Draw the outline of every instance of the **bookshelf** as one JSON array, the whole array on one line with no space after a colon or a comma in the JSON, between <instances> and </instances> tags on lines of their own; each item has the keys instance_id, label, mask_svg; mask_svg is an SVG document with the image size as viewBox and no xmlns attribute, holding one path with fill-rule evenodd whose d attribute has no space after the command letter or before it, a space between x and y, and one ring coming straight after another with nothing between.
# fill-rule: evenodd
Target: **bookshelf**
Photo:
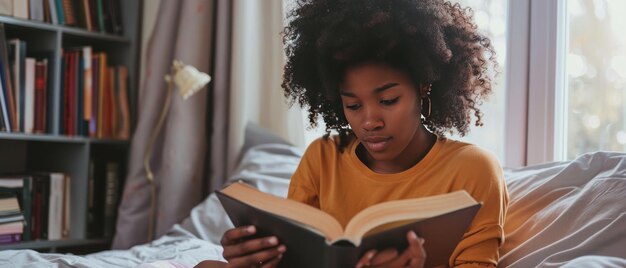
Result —
<instances>
[{"instance_id":1,"label":"bookshelf","mask_svg":"<svg viewBox=\"0 0 626 268\"><path fill-rule=\"evenodd\" d=\"M67 136L63 134L62 105L63 84L61 85L63 69L61 60L64 50L77 47L88 46L95 52L106 52L109 65L125 65L128 69L128 104L130 112L131 133L133 132L136 120L136 107L138 91L141 19L143 0L120 0L120 7L123 35L116 35L67 26L17 18L0 14L0 22L4 25L6 40L17 38L26 41L29 53L53 52L55 60L48 64L49 72L47 92L48 106L46 110L47 130L46 134L29 134L18 132L0 132L0 174L15 173L23 174L33 172L60 172L68 174L70 178L70 230L69 237L61 240L38 240L19 242L11 244L0 244L0 250L13 249L31 249L43 252L70 252L80 254L90 253L88 249L99 250L109 248L112 237L91 237L88 233L88 200L90 171L89 163L94 161L101 163L112 161L119 164L118 198L120 196L126 172L130 144L129 140L122 140L110 138L101 139L82 136Z\"/></svg>"}]
</instances>

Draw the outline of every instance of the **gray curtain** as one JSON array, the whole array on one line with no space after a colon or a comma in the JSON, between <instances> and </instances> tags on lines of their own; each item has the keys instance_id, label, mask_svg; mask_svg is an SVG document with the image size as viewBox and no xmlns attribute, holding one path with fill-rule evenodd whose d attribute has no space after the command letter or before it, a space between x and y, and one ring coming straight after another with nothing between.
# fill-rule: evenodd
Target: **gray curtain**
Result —
<instances>
[{"instance_id":1,"label":"gray curtain","mask_svg":"<svg viewBox=\"0 0 626 268\"><path fill-rule=\"evenodd\" d=\"M214 62L215 69L211 86L211 97L210 105L212 120L210 133L211 137L209 146L210 150L210 156L207 160L209 184L208 185L208 193L220 188L228 175L228 145L230 141L228 133L230 125L229 120L231 76L231 71L232 8L233 2L230 0L216 0L216 11L215 35L214 50Z\"/></svg>"},{"instance_id":2,"label":"gray curtain","mask_svg":"<svg viewBox=\"0 0 626 268\"><path fill-rule=\"evenodd\" d=\"M172 60L177 59L194 66L201 71L209 73L212 51L213 0L198 0L172 1L166 0L160 2L157 20L148 46L145 76L138 105L138 123L131 143L130 162L118 215L117 226L112 248L123 249L139 244L147 242L150 204L150 190L143 167L143 159L149 137L155 127L162 109L166 93L166 85L162 77L169 72ZM185 218L193 207L202 200L205 190L204 176L207 150L207 111L208 89L203 89L187 100L182 100L177 91L173 92L171 107L165 123L151 155L151 164L157 184L157 211L154 238L163 235L171 226Z\"/></svg>"}]
</instances>

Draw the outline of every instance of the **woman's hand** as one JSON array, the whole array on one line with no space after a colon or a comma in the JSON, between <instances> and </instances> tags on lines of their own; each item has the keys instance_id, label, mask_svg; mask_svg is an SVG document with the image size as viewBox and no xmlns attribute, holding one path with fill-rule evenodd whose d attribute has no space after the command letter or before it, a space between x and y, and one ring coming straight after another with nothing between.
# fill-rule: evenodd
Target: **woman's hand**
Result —
<instances>
[{"instance_id":1,"label":"woman's hand","mask_svg":"<svg viewBox=\"0 0 626 268\"><path fill-rule=\"evenodd\" d=\"M409 231L407 234L407 238L409 245L407 249L402 254L398 256L398 252L394 249L389 249L379 252L375 250L371 250L365 253L356 265L356 268L369 267L403 267L420 268L424 265L426 258L426 253L423 247L424 239L418 238L414 231Z\"/></svg>"},{"instance_id":2,"label":"woman's hand","mask_svg":"<svg viewBox=\"0 0 626 268\"><path fill-rule=\"evenodd\" d=\"M224 247L223 256L228 262L227 267L260 267L267 268L276 267L286 249L285 245L279 245L279 240L275 236L252 239L248 238L256 233L256 228L253 226L245 226L231 229L225 232L220 243Z\"/></svg>"}]
</instances>

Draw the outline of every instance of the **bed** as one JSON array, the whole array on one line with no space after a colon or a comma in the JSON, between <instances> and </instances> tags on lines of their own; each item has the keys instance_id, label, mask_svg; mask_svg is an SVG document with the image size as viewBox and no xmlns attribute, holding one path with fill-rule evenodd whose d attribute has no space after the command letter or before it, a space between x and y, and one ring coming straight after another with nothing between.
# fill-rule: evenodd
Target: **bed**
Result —
<instances>
[{"instance_id":1,"label":"bed","mask_svg":"<svg viewBox=\"0 0 626 268\"><path fill-rule=\"evenodd\" d=\"M501 250L500 267L626 267L626 154L613 152L598 152L582 155L572 161L543 164L505 171L505 178L511 199L505 225L506 240ZM219 242L222 233L232 226L215 195L211 195L194 208L187 219L176 225L165 235L150 243L137 246L127 250L112 250L81 256L62 254L41 254L31 250L8 250L0 252L0 267L191 267L203 260L210 259L222 260ZM242 180L255 186L264 191L280 196L286 196L289 179L297 166L302 153L299 149L282 142L263 143L258 141L246 150L235 173L226 183Z\"/></svg>"}]
</instances>

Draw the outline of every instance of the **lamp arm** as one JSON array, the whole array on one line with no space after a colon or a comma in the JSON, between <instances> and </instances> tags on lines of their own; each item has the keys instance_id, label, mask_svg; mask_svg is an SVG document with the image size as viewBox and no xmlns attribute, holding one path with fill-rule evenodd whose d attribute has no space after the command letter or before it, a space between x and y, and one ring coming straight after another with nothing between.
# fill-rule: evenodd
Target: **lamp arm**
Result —
<instances>
[{"instance_id":1,"label":"lamp arm","mask_svg":"<svg viewBox=\"0 0 626 268\"><path fill-rule=\"evenodd\" d=\"M167 75L165 79L167 83L167 93L163 109L160 116L159 120L154 130L151 134L145 153L143 161L144 167L146 174L147 179L150 184L151 189L150 210L148 226L148 241L152 241L154 234L154 229L156 209L156 183L154 179L154 175L150 167L150 159L154 145L162 127L169 109L171 101L171 96L173 89L173 82L171 76Z\"/></svg>"}]
</instances>

